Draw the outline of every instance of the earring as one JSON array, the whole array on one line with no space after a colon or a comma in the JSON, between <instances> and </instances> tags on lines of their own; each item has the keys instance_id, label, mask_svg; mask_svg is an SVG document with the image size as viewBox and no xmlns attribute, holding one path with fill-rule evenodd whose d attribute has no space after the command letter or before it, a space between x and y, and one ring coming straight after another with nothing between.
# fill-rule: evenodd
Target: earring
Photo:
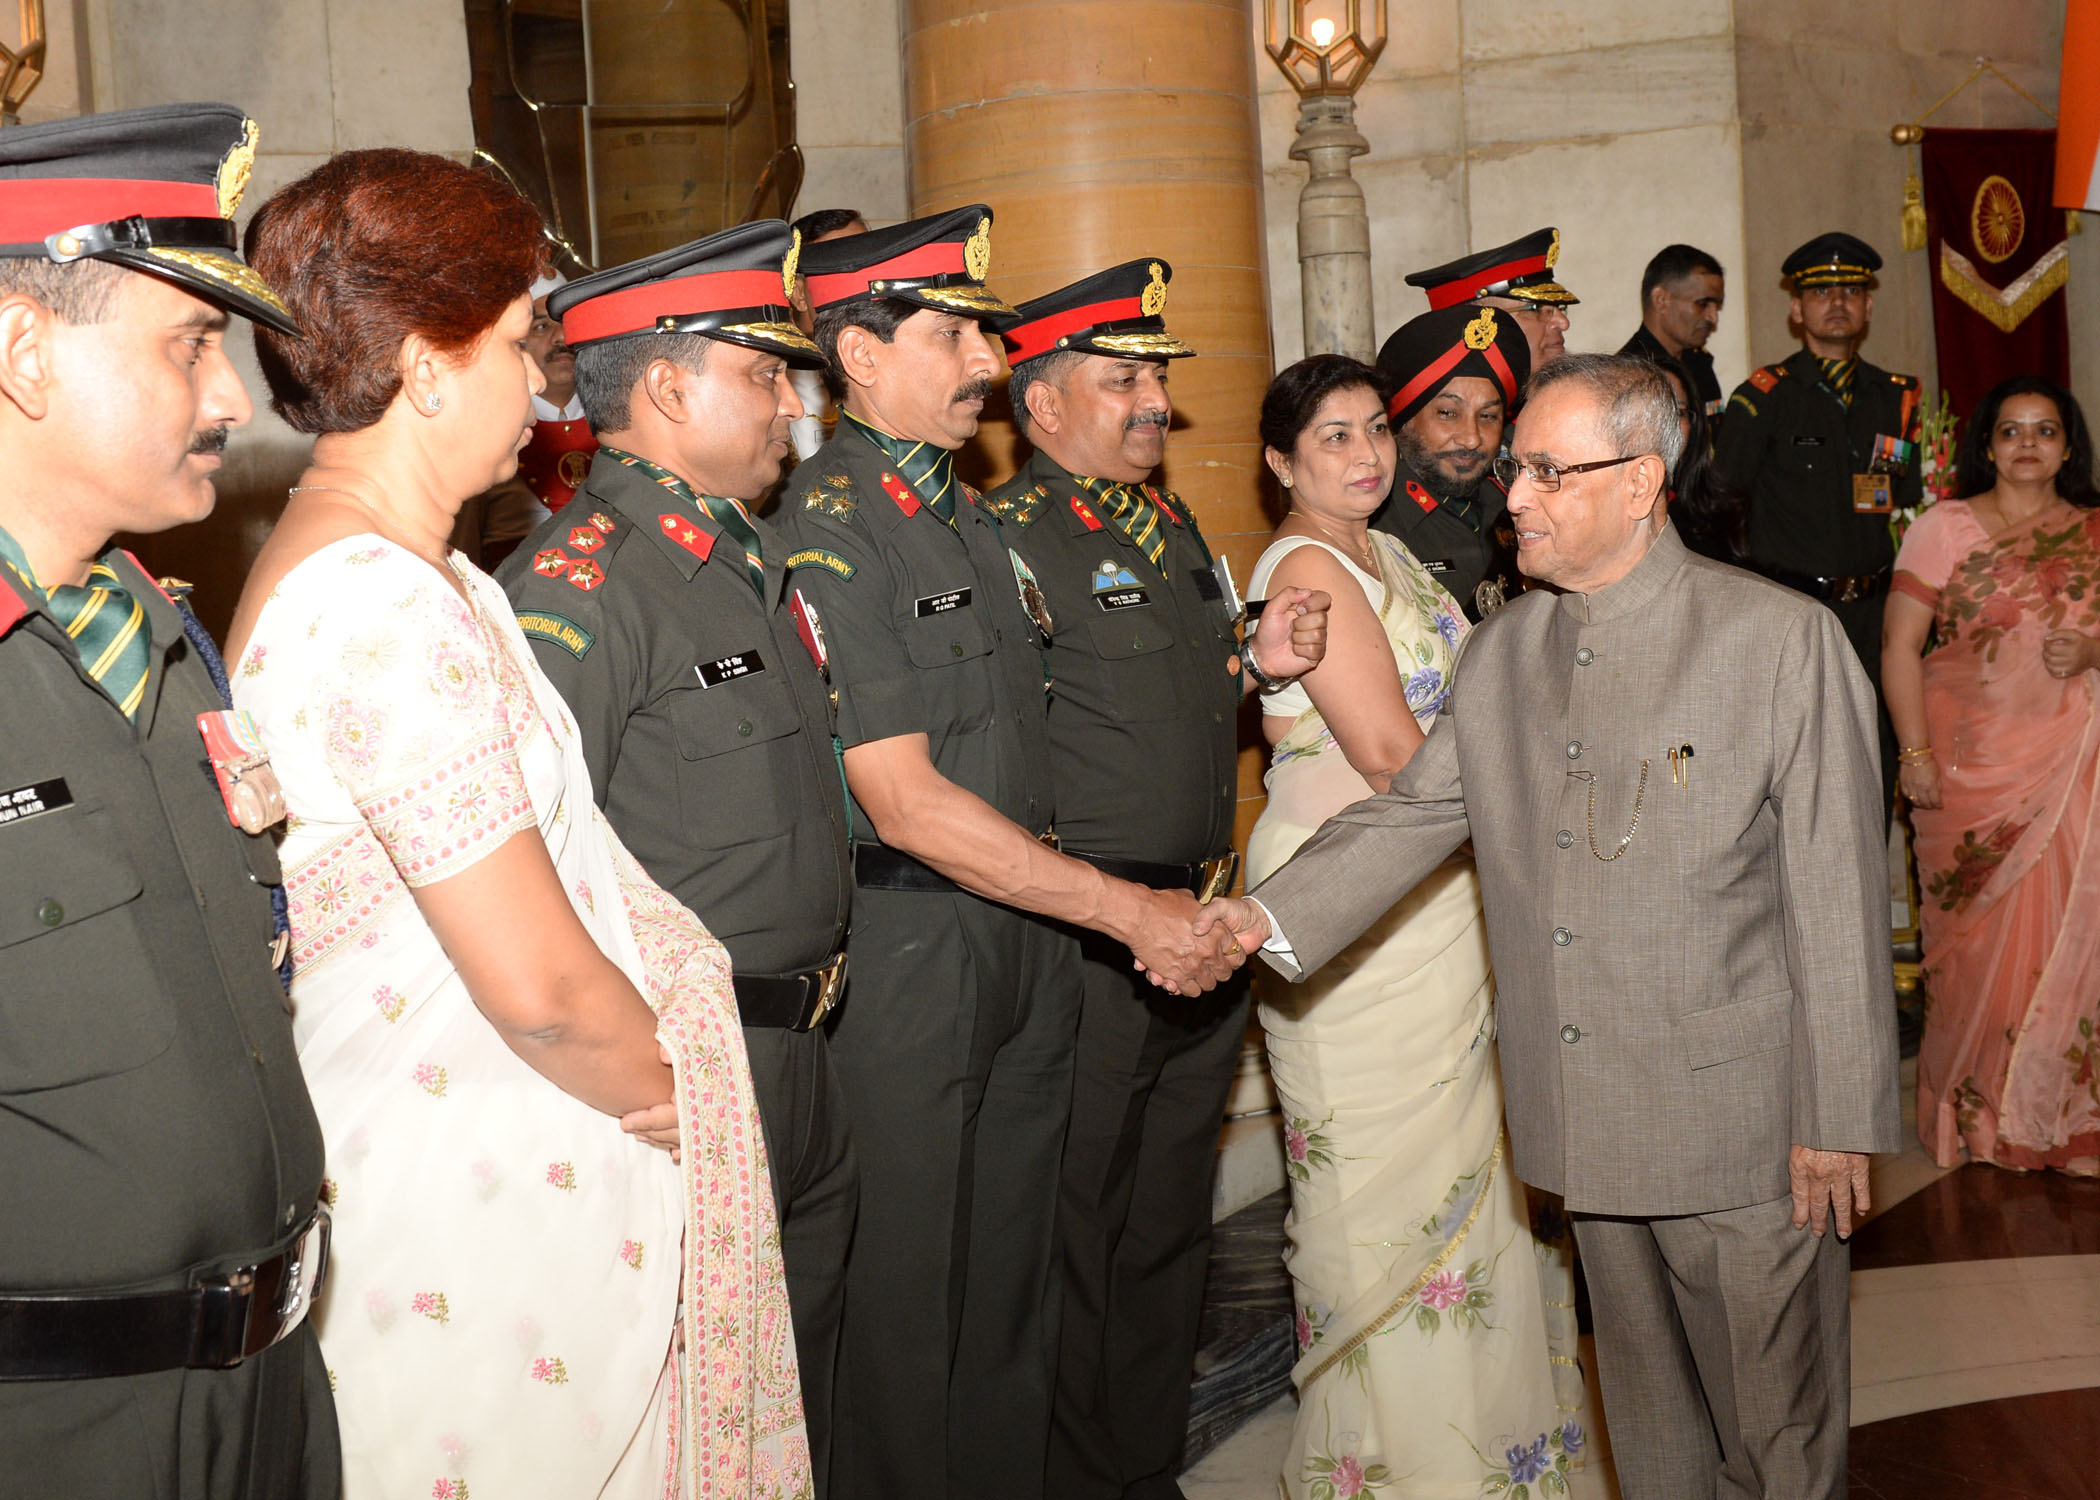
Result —
<instances>
[{"instance_id":1,"label":"earring","mask_svg":"<svg viewBox=\"0 0 2100 1500\"><path fill-rule=\"evenodd\" d=\"M1287 476L1280 476L1280 482L1283 488L1290 489L1293 484L1293 480Z\"/></svg>"},{"instance_id":2,"label":"earring","mask_svg":"<svg viewBox=\"0 0 2100 1500\"><path fill-rule=\"evenodd\" d=\"M434 413L440 410L443 404L443 397L437 391L426 394L425 404L428 411Z\"/></svg>"}]
</instances>

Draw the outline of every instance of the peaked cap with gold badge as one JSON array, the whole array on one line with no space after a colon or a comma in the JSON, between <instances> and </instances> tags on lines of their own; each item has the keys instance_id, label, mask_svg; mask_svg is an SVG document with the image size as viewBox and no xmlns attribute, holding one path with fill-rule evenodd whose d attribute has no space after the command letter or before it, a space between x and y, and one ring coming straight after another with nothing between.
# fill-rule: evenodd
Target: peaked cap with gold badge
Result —
<instances>
[{"instance_id":1,"label":"peaked cap with gold badge","mask_svg":"<svg viewBox=\"0 0 2100 1500\"><path fill-rule=\"evenodd\" d=\"M1019 323L1002 334L1010 366L1056 352L1077 352L1159 361L1195 355L1195 350L1166 330L1162 316L1173 271L1162 259L1138 259L1102 271L1018 306Z\"/></svg>"},{"instance_id":2,"label":"peaked cap with gold badge","mask_svg":"<svg viewBox=\"0 0 2100 1500\"><path fill-rule=\"evenodd\" d=\"M1488 378L1501 390L1505 404L1513 404L1530 372L1529 346L1520 323L1503 309L1461 305L1423 313L1393 333L1379 351L1377 365L1397 389L1388 404L1388 414L1396 425L1404 425L1455 377Z\"/></svg>"},{"instance_id":3,"label":"peaked cap with gold badge","mask_svg":"<svg viewBox=\"0 0 2100 1500\"><path fill-rule=\"evenodd\" d=\"M995 332L1011 326L1019 317L1014 308L983 285L990 265L991 208L976 204L861 234L820 241L804 248L800 264L812 309L819 310L856 300L895 299L929 309L973 318Z\"/></svg>"},{"instance_id":4,"label":"peaked cap with gold badge","mask_svg":"<svg viewBox=\"0 0 2100 1500\"><path fill-rule=\"evenodd\" d=\"M231 105L198 103L151 107L0 129L0 256L66 264L83 259L107 260L172 282L208 301L292 336L300 331L283 302L242 259L232 218L245 191L258 140L258 126Z\"/></svg>"},{"instance_id":5,"label":"peaked cap with gold badge","mask_svg":"<svg viewBox=\"0 0 2100 1500\"><path fill-rule=\"evenodd\" d=\"M1559 229L1547 226L1509 243L1405 276L1406 283L1425 289L1432 310L1458 305L1485 296L1503 296L1540 304L1573 305L1581 300L1557 281L1555 269L1561 248Z\"/></svg>"},{"instance_id":6,"label":"peaked cap with gold badge","mask_svg":"<svg viewBox=\"0 0 2100 1500\"><path fill-rule=\"evenodd\" d=\"M605 339L658 334L695 334L782 356L792 367L815 368L823 363L816 345L793 323L789 297L795 277L800 238L784 221L763 219L559 286L548 294L548 311L561 320L566 347L576 351Z\"/></svg>"},{"instance_id":7,"label":"peaked cap with gold badge","mask_svg":"<svg viewBox=\"0 0 2100 1500\"><path fill-rule=\"evenodd\" d=\"M1878 253L1862 240L1842 232L1830 232L1812 239L1792 252L1783 263L1782 274L1790 278L1795 291L1819 287L1868 285L1883 263Z\"/></svg>"}]
</instances>

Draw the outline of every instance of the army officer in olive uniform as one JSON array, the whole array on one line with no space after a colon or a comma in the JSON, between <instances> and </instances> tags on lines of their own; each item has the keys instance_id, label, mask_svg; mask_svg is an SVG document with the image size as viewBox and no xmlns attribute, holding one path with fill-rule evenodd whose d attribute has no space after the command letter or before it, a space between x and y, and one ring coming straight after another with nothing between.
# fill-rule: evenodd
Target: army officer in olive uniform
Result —
<instances>
[{"instance_id":1,"label":"army officer in olive uniform","mask_svg":"<svg viewBox=\"0 0 2100 1500\"><path fill-rule=\"evenodd\" d=\"M0 504L0 1134L0 1491L30 1497L335 1497L340 1470L333 1399L307 1314L323 1262L322 1138L298 1064L284 992L274 971L271 887L280 880L267 825L282 817L282 797L230 714L182 612L110 535L158 532L209 515L225 435L253 411L222 345L229 311L295 333L283 304L237 257L231 222L255 150L256 125L229 106L186 103L0 131L0 386L0 443L10 460Z\"/></svg>"},{"instance_id":2,"label":"army officer in olive uniform","mask_svg":"<svg viewBox=\"0 0 2100 1500\"><path fill-rule=\"evenodd\" d=\"M1170 410L1167 361L1195 353L1163 325L1170 265L1137 259L1021 305L1022 322L1005 333L1015 420L1036 450L1019 473L986 500L1041 587L1056 626L1048 651L1050 761L1063 851L1123 879L1207 898L1232 886L1237 705L1255 683L1299 675L1324 651L1326 596L1293 589L1271 601L1255 640L1240 648L1236 606L1188 507L1148 482L1162 460ZM1097 933L1082 934L1084 986L1071 1125L1064 1149L1058 1235L1064 1303L1047 1491L1062 1500L1175 1497L1210 1238L1211 1162L1246 1023L1247 987L1238 981L1210 995L1172 996L1133 971L1127 951Z\"/></svg>"},{"instance_id":3,"label":"army officer in olive uniform","mask_svg":"<svg viewBox=\"0 0 2100 1500\"><path fill-rule=\"evenodd\" d=\"M844 799L815 625L786 584L787 546L750 508L778 478L798 405L787 371L818 362L816 347L791 323L784 269L793 242L786 224L764 220L576 281L549 298L575 356L578 394L600 443L584 486L499 571L537 660L575 714L597 802L649 874L686 904L727 947L774 1183L819 1496L827 1493L838 1326L857 1195L849 1137L821 1023L839 994L850 892Z\"/></svg>"},{"instance_id":4,"label":"army officer in olive uniform","mask_svg":"<svg viewBox=\"0 0 2100 1500\"><path fill-rule=\"evenodd\" d=\"M860 1499L1043 1495L1059 1305L1051 1244L1080 1000L1077 943L1061 922L1082 924L1161 961L1175 984L1204 989L1232 972L1220 930L1197 935L1194 898L1117 879L1049 847L1055 803L1044 716L1046 677L1039 647L1055 626L1038 581L998 521L954 475L952 453L972 435L998 359L983 330L1013 322L1013 310L985 287L992 215L981 205L804 248L802 266L819 344L846 394L837 434L794 472L780 509L795 589L816 609L827 642L856 831L852 998L836 1020L832 1052L848 1102L863 1179L862 1210L848 1273L835 1470L839 1492Z\"/></svg>"}]
</instances>

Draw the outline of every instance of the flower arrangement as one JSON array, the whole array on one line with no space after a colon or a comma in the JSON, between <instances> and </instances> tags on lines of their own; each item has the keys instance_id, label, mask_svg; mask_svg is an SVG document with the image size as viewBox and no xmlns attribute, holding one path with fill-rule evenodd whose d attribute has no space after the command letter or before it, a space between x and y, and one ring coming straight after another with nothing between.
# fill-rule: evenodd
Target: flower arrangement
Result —
<instances>
[{"instance_id":1,"label":"flower arrangement","mask_svg":"<svg viewBox=\"0 0 2100 1500\"><path fill-rule=\"evenodd\" d=\"M1921 411L1917 456L1922 484L1920 503L1913 507L1899 507L1891 513L1889 522L1893 541L1899 546L1906 530L1927 507L1952 495L1956 481L1956 464L1960 419L1952 410L1951 396L1943 389L1935 402L1926 402Z\"/></svg>"}]
</instances>

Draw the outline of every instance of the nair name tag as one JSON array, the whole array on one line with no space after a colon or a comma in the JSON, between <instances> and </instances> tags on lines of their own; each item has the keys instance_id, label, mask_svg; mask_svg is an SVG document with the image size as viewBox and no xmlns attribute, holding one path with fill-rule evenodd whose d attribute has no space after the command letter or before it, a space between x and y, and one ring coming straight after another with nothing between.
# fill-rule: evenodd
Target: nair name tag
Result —
<instances>
[{"instance_id":1,"label":"nair name tag","mask_svg":"<svg viewBox=\"0 0 2100 1500\"><path fill-rule=\"evenodd\" d=\"M734 680L763 673L766 668L757 650L748 650L697 665L695 670L703 690Z\"/></svg>"},{"instance_id":2,"label":"nair name tag","mask_svg":"<svg viewBox=\"0 0 2100 1500\"><path fill-rule=\"evenodd\" d=\"M1097 603L1105 612L1141 606L1149 606L1149 592L1142 587L1114 589L1094 594Z\"/></svg>"},{"instance_id":3,"label":"nair name tag","mask_svg":"<svg viewBox=\"0 0 2100 1500\"><path fill-rule=\"evenodd\" d=\"M1452 561L1444 559L1419 559L1421 565L1426 572L1433 576L1440 576L1451 571Z\"/></svg>"},{"instance_id":4,"label":"nair name tag","mask_svg":"<svg viewBox=\"0 0 2100 1500\"><path fill-rule=\"evenodd\" d=\"M969 586L915 599L915 614L919 619L943 614L970 606L972 590Z\"/></svg>"},{"instance_id":5,"label":"nair name tag","mask_svg":"<svg viewBox=\"0 0 2100 1500\"><path fill-rule=\"evenodd\" d=\"M55 778L0 793L0 826L72 806L74 801L64 778Z\"/></svg>"}]
</instances>

